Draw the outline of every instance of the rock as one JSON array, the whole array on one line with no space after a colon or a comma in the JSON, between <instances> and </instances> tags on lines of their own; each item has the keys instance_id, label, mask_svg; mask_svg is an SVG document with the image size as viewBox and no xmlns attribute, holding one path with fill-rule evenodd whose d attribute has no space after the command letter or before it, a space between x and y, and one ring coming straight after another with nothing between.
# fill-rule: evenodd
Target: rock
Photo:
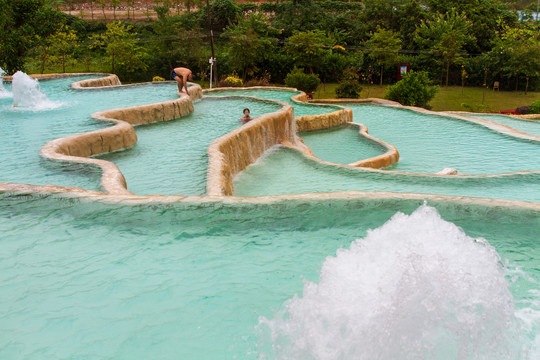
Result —
<instances>
[{"instance_id":1,"label":"rock","mask_svg":"<svg viewBox=\"0 0 540 360\"><path fill-rule=\"evenodd\" d=\"M458 173L457 169L451 168L444 168L444 169L436 173L438 175L457 175Z\"/></svg>"}]
</instances>

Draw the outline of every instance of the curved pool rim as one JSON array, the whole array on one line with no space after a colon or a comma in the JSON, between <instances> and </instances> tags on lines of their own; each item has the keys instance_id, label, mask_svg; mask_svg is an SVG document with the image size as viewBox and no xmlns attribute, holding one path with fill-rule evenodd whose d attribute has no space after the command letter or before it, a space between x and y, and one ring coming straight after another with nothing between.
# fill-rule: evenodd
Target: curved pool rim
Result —
<instances>
[{"instance_id":1,"label":"curved pool rim","mask_svg":"<svg viewBox=\"0 0 540 360\"><path fill-rule=\"evenodd\" d=\"M337 199L358 200L366 199L397 200L426 200L430 202L447 202L457 205L473 204L493 208L519 208L532 210L536 212L540 210L540 203L514 200L504 200L487 198L428 194L389 192L369 192L353 191L345 192L313 193L252 197L242 197L217 195L194 196L172 195L174 196L152 195L142 196L133 194L126 189L107 193L94 191L73 187L67 187L52 185L33 185L18 183L0 183L0 193L7 194L33 194L62 196L101 201L138 204L155 202L160 203L178 202L197 203L219 203L225 205L250 204L265 204L273 202L306 200L321 201L332 201ZM120 109L108 110L99 113L129 110L135 112L143 112L145 106L160 106L180 100L185 99L191 102L191 98L184 94L180 94L180 99L153 104ZM356 102L375 103L397 106L440 116L438 113L413 107L407 107L381 99L364 99ZM58 161L81 161L91 166L96 166L95 159L62 155ZM493 177L518 174L540 173L539 171L524 171L493 175L459 175L470 177ZM113 187L118 185L119 176L123 177L117 166L107 161L103 161L112 165L115 169L108 169L108 174L115 173L111 181L116 183ZM365 171L388 172L425 176L449 176L447 175L423 174L407 173L366 168L360 168ZM88 133L81 133L53 140L51 143L59 140L68 138L73 139ZM123 128L129 128L134 129L132 125L120 119ZM349 103L355 102L349 99L335 102ZM478 119L464 119L473 122L478 122ZM113 128L115 126L96 131L97 132ZM62 74L62 76L73 76L73 74ZM193 83L194 89L200 87ZM486 123L493 123L487 119ZM332 99L327 102L334 102ZM96 164L100 166L104 164Z\"/></svg>"}]
</instances>

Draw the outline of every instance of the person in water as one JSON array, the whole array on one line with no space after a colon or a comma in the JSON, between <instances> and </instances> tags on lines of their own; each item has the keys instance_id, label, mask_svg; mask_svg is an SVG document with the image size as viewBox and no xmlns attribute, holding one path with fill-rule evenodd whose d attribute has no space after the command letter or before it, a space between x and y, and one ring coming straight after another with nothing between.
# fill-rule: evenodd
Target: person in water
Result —
<instances>
[{"instance_id":1,"label":"person in water","mask_svg":"<svg viewBox=\"0 0 540 360\"><path fill-rule=\"evenodd\" d=\"M243 111L244 116L241 117L239 121L239 122L246 123L254 119L250 116L250 110L247 108L246 107Z\"/></svg>"},{"instance_id":2,"label":"person in water","mask_svg":"<svg viewBox=\"0 0 540 360\"><path fill-rule=\"evenodd\" d=\"M185 88L185 92L188 96L189 95L187 83L188 80L192 80L193 79L192 72L189 68L179 67L174 69L171 72L171 76L177 81L179 92L183 92L182 90L183 86Z\"/></svg>"}]
</instances>

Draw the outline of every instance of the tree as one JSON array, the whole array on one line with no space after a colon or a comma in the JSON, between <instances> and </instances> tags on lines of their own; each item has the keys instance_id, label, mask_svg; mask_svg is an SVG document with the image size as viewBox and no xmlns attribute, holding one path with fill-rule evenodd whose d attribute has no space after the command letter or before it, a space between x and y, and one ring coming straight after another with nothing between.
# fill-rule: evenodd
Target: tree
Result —
<instances>
[{"instance_id":1,"label":"tree","mask_svg":"<svg viewBox=\"0 0 540 360\"><path fill-rule=\"evenodd\" d=\"M496 39L494 47L489 57L495 62L496 66L509 76L515 78L515 90L518 91L519 77L522 76L528 77L533 76L537 76L540 71L540 39L537 29L525 25L520 28L511 28L504 26L499 38Z\"/></svg>"},{"instance_id":2,"label":"tree","mask_svg":"<svg viewBox=\"0 0 540 360\"><path fill-rule=\"evenodd\" d=\"M288 36L295 32L303 32L311 30L315 30L324 28L324 24L328 21L328 14L316 1L306 0L298 0L294 1L288 1L276 7L275 12L275 19L274 23L277 28L283 28Z\"/></svg>"},{"instance_id":3,"label":"tree","mask_svg":"<svg viewBox=\"0 0 540 360\"><path fill-rule=\"evenodd\" d=\"M131 13L134 18L134 12L135 0L125 0L125 1L127 8L127 18L130 19L130 10L131 8Z\"/></svg>"},{"instance_id":4,"label":"tree","mask_svg":"<svg viewBox=\"0 0 540 360\"><path fill-rule=\"evenodd\" d=\"M192 12L191 11L192 7L199 5L201 1L199 0L181 0L181 1L184 5L188 13Z\"/></svg>"},{"instance_id":5,"label":"tree","mask_svg":"<svg viewBox=\"0 0 540 360\"><path fill-rule=\"evenodd\" d=\"M117 8L120 4L120 0L110 0L110 6L113 7L113 17L116 21L116 10Z\"/></svg>"},{"instance_id":6,"label":"tree","mask_svg":"<svg viewBox=\"0 0 540 360\"><path fill-rule=\"evenodd\" d=\"M50 36L48 40L48 51L46 51L54 57L52 58L56 60L62 65L62 72L65 73L65 69L66 61L69 56L78 45L76 32L65 25L61 24L57 32Z\"/></svg>"},{"instance_id":7,"label":"tree","mask_svg":"<svg viewBox=\"0 0 540 360\"><path fill-rule=\"evenodd\" d=\"M246 81L246 75L251 75L258 70L256 66L257 62L263 58L265 52L272 48L276 42L274 37L279 32L268 25L269 21L262 13L258 13L250 12L247 19L240 18L237 25L232 25L224 32L222 36L228 39L228 54L231 64L242 70L242 79Z\"/></svg>"},{"instance_id":8,"label":"tree","mask_svg":"<svg viewBox=\"0 0 540 360\"><path fill-rule=\"evenodd\" d=\"M354 70L350 69L346 69L343 73L342 78L338 86L335 91L338 98L359 98L362 88L359 82L359 76Z\"/></svg>"},{"instance_id":9,"label":"tree","mask_svg":"<svg viewBox=\"0 0 540 360\"><path fill-rule=\"evenodd\" d=\"M394 101L396 101L406 106L412 106L427 107L430 100L434 97L438 90L438 87L432 86L427 73L423 71L417 72L411 71L410 73L403 77L404 78L388 88L385 94L385 98Z\"/></svg>"},{"instance_id":10,"label":"tree","mask_svg":"<svg viewBox=\"0 0 540 360\"><path fill-rule=\"evenodd\" d=\"M45 5L44 0L0 0L0 66L10 73L23 69L28 52L38 45L40 41L56 31L58 23L71 20L68 16L56 10L51 6Z\"/></svg>"},{"instance_id":11,"label":"tree","mask_svg":"<svg viewBox=\"0 0 540 360\"><path fill-rule=\"evenodd\" d=\"M288 38L285 46L285 50L294 60L296 65L300 67L305 67L309 68L312 74L314 71L314 67L320 65L324 57L331 51L328 49L334 45L329 43L330 41L323 32L317 30L313 31L299 32Z\"/></svg>"},{"instance_id":12,"label":"tree","mask_svg":"<svg viewBox=\"0 0 540 360\"><path fill-rule=\"evenodd\" d=\"M383 83L383 74L385 66L390 66L395 64L399 58L399 52L401 49L401 41L397 34L393 30L388 30L378 27L376 32L372 35L371 39L367 43L370 53L370 57L376 61L380 68L380 87Z\"/></svg>"},{"instance_id":13,"label":"tree","mask_svg":"<svg viewBox=\"0 0 540 360\"><path fill-rule=\"evenodd\" d=\"M102 10L103 17L105 20L107 19L105 11L105 9L107 5L107 0L96 0L98 4L99 8L100 6Z\"/></svg>"},{"instance_id":14,"label":"tree","mask_svg":"<svg viewBox=\"0 0 540 360\"><path fill-rule=\"evenodd\" d=\"M130 82L132 74L136 71L145 71L148 66L144 60L146 54L145 50L136 43L135 34L131 33L133 26L123 24L119 21L107 24L107 28L106 33L91 37L93 41L92 47L104 47L109 61L111 64L112 72L115 73L117 64L123 72L124 71L128 74Z\"/></svg>"},{"instance_id":15,"label":"tree","mask_svg":"<svg viewBox=\"0 0 540 360\"><path fill-rule=\"evenodd\" d=\"M285 81L286 85L290 87L296 88L307 93L308 94L312 94L316 90L320 83L319 75L315 74L305 74L303 69L294 67L292 71L286 76Z\"/></svg>"},{"instance_id":16,"label":"tree","mask_svg":"<svg viewBox=\"0 0 540 360\"><path fill-rule=\"evenodd\" d=\"M240 13L240 9L233 0L213 0L210 4L210 15L212 19L213 26L213 30L221 30L227 27L228 25L236 23L238 17ZM206 5L201 13L200 22L201 26L208 29L208 20L206 16Z\"/></svg>"},{"instance_id":17,"label":"tree","mask_svg":"<svg viewBox=\"0 0 540 360\"><path fill-rule=\"evenodd\" d=\"M403 8L405 3L407 0L364 0L365 10L362 15L362 21L368 25L368 30L372 31L379 27L396 31L399 31L400 22L402 20L399 16L399 11Z\"/></svg>"},{"instance_id":18,"label":"tree","mask_svg":"<svg viewBox=\"0 0 540 360\"><path fill-rule=\"evenodd\" d=\"M437 63L442 66L446 73L446 86L448 86L450 67L455 64L462 64L466 53L463 49L465 45L474 41L474 37L470 36L470 22L462 15L453 10L448 13L442 14L437 14L434 19L424 21L418 29L415 38L415 42L420 45L420 49L425 49L428 54L436 59Z\"/></svg>"},{"instance_id":19,"label":"tree","mask_svg":"<svg viewBox=\"0 0 540 360\"><path fill-rule=\"evenodd\" d=\"M425 10L421 7L417 0L412 0L404 6L398 14L399 22L399 35L402 41L402 48L408 50L416 50L416 46L414 39L416 28L420 26L423 20L427 19L427 14Z\"/></svg>"},{"instance_id":20,"label":"tree","mask_svg":"<svg viewBox=\"0 0 540 360\"><path fill-rule=\"evenodd\" d=\"M466 47L469 52L476 53L481 53L490 51L492 43L496 36L497 31L500 30L500 23L510 26L514 26L518 23L514 12L508 10L508 6L500 1L486 0L422 0L423 4L426 5L429 12L444 14L454 11L470 21L470 27L469 34L477 41L468 43Z\"/></svg>"}]
</instances>

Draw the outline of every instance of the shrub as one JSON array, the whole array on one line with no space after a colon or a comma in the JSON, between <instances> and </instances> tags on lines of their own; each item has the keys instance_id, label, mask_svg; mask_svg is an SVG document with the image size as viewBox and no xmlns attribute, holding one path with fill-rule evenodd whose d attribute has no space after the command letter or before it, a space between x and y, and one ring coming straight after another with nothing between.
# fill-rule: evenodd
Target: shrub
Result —
<instances>
[{"instance_id":1,"label":"shrub","mask_svg":"<svg viewBox=\"0 0 540 360\"><path fill-rule=\"evenodd\" d=\"M245 86L266 86L270 85L270 81L271 77L269 73L267 71L263 71L265 72L259 77L254 78L246 82Z\"/></svg>"},{"instance_id":2,"label":"shrub","mask_svg":"<svg viewBox=\"0 0 540 360\"><path fill-rule=\"evenodd\" d=\"M532 103L532 104L529 108L529 113L532 114L540 114L540 100Z\"/></svg>"},{"instance_id":3,"label":"shrub","mask_svg":"<svg viewBox=\"0 0 540 360\"><path fill-rule=\"evenodd\" d=\"M164 81L166 80L162 77L158 76L154 76L152 79L152 82L157 82Z\"/></svg>"},{"instance_id":4,"label":"shrub","mask_svg":"<svg viewBox=\"0 0 540 360\"><path fill-rule=\"evenodd\" d=\"M515 113L519 115L525 115L530 113L530 107L528 106L520 106L515 109Z\"/></svg>"},{"instance_id":5,"label":"shrub","mask_svg":"<svg viewBox=\"0 0 540 360\"><path fill-rule=\"evenodd\" d=\"M398 82L388 88L385 94L385 98L391 100L399 102L403 105L410 106L426 107L429 101L433 99L438 90L438 86L432 86L427 73L423 71L417 72L412 71Z\"/></svg>"},{"instance_id":6,"label":"shrub","mask_svg":"<svg viewBox=\"0 0 540 360\"><path fill-rule=\"evenodd\" d=\"M229 75L224 79L219 82L219 86L222 87L242 87L243 85L243 81L238 76L234 75Z\"/></svg>"},{"instance_id":7,"label":"shrub","mask_svg":"<svg viewBox=\"0 0 540 360\"><path fill-rule=\"evenodd\" d=\"M285 82L288 87L298 88L296 89L303 91L308 94L312 94L316 90L320 83L319 75L315 74L305 74L302 68L295 68L285 77Z\"/></svg>"},{"instance_id":8,"label":"shrub","mask_svg":"<svg viewBox=\"0 0 540 360\"><path fill-rule=\"evenodd\" d=\"M461 103L461 107L462 107L468 112L474 112L473 106L467 103Z\"/></svg>"},{"instance_id":9,"label":"shrub","mask_svg":"<svg viewBox=\"0 0 540 360\"><path fill-rule=\"evenodd\" d=\"M342 79L335 91L337 98L358 98L362 90L361 86L358 79L359 79L358 74L354 70L350 69L346 69L343 74Z\"/></svg>"}]
</instances>

